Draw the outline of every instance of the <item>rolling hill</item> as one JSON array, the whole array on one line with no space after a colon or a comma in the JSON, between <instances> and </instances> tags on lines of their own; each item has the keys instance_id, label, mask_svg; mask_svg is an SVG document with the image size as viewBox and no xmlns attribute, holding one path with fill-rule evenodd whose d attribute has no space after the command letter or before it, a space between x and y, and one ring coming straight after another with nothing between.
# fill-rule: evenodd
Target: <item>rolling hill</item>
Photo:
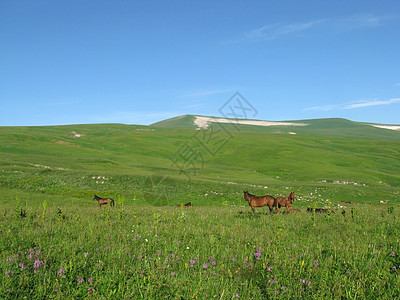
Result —
<instances>
[{"instance_id":1,"label":"rolling hill","mask_svg":"<svg viewBox=\"0 0 400 300\"><path fill-rule=\"evenodd\" d=\"M210 125L215 124L222 124L226 127L230 127L234 126L236 130L245 131L264 132L307 135L320 136L326 136L350 138L363 139L396 141L400 141L400 126L385 126L397 130L393 130L377 127L383 125L376 124L356 122L345 119L336 118L330 119L315 119L277 122L270 122L259 120L225 119L223 118L198 116L192 115L183 115L152 124L151 126L158 127L182 129L199 129L205 123ZM254 124L247 124L252 122Z\"/></svg>"},{"instance_id":2,"label":"rolling hill","mask_svg":"<svg viewBox=\"0 0 400 300\"><path fill-rule=\"evenodd\" d=\"M196 130L195 117L187 115L167 120L148 126L108 124L30 127L0 127L0 205L6 206L18 199L40 204L44 199L56 202L66 198L71 205L92 205L93 193L125 200L127 204L172 205L191 201L199 205L244 205L243 190L248 190L254 194L286 195L293 190L296 194L297 205L308 205L311 200L322 204L329 200L338 204L342 201L353 201L359 203L386 201L400 203L400 132L342 119L305 120L284 122L303 126L276 124L272 126L262 126L213 122L205 130Z\"/></svg>"}]
</instances>

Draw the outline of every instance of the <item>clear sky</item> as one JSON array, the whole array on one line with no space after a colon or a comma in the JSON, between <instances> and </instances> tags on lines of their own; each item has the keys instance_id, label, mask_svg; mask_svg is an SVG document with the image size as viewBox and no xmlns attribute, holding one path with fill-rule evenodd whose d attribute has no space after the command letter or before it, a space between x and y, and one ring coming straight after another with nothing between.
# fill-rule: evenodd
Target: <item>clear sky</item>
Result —
<instances>
[{"instance_id":1,"label":"clear sky","mask_svg":"<svg viewBox=\"0 0 400 300\"><path fill-rule=\"evenodd\" d=\"M257 111L256 119L271 120L290 120L333 117L342 117L357 121L393 124L400 124L400 1L373 0L347 1L221 1L213 0L191 1L152 1L0 0L0 125L47 125L89 123L103 123L148 124L170 117L185 114L220 116L219 110L236 91L240 92Z\"/></svg>"}]
</instances>

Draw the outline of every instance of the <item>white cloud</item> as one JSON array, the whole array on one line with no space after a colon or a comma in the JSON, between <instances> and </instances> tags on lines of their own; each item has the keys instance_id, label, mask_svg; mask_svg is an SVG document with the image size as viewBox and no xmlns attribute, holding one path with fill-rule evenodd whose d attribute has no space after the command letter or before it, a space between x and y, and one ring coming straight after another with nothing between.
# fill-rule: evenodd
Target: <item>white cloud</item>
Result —
<instances>
[{"instance_id":1,"label":"white cloud","mask_svg":"<svg viewBox=\"0 0 400 300\"><path fill-rule=\"evenodd\" d=\"M394 99L384 100L369 100L358 103L347 105L342 108L344 109L353 109L367 107L373 106L388 105L395 103L400 103L400 98L392 98Z\"/></svg>"},{"instance_id":2,"label":"white cloud","mask_svg":"<svg viewBox=\"0 0 400 300\"><path fill-rule=\"evenodd\" d=\"M272 40L280 37L305 31L321 26L325 26L324 32L335 29L345 31L367 28L372 28L384 25L382 21L388 18L381 16L377 16L373 14L358 14L340 18L327 18L311 21L299 23L273 24L266 25L249 31L245 34L245 39L263 41Z\"/></svg>"},{"instance_id":3,"label":"white cloud","mask_svg":"<svg viewBox=\"0 0 400 300\"><path fill-rule=\"evenodd\" d=\"M351 30L361 28L368 28L377 27L382 25L382 21L385 17L376 16L372 14L360 14L358 15L354 15L336 20L335 24L340 28L347 30Z\"/></svg>"},{"instance_id":4,"label":"white cloud","mask_svg":"<svg viewBox=\"0 0 400 300\"><path fill-rule=\"evenodd\" d=\"M182 95L180 96L184 98L194 97L198 97L211 95L216 94L227 92L229 91L225 89L220 89L218 90L212 90L197 92L190 93Z\"/></svg>"},{"instance_id":5,"label":"white cloud","mask_svg":"<svg viewBox=\"0 0 400 300\"><path fill-rule=\"evenodd\" d=\"M316 20L318 21L313 21L302 23L280 24L269 25L263 26L259 28L254 29L246 33L245 36L247 39L262 40L269 40L277 38L281 36L303 31L310 29L320 23L324 22L326 20Z\"/></svg>"},{"instance_id":6,"label":"white cloud","mask_svg":"<svg viewBox=\"0 0 400 300\"><path fill-rule=\"evenodd\" d=\"M306 111L329 111L337 108L339 106L335 105L324 105L323 106L319 106L309 107L302 110Z\"/></svg>"}]
</instances>

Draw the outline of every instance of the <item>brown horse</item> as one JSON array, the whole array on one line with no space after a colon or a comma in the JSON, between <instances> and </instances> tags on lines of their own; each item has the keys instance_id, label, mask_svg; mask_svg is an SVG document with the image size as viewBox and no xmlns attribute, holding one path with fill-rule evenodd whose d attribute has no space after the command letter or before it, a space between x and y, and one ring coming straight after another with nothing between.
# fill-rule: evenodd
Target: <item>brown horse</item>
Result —
<instances>
[{"instance_id":1,"label":"brown horse","mask_svg":"<svg viewBox=\"0 0 400 300\"><path fill-rule=\"evenodd\" d=\"M277 197L276 200L277 200L276 213L279 213L279 208L283 206L286 207L287 214L288 212L289 214L292 204L292 200L293 202L295 198L294 196L294 192L292 192L286 197Z\"/></svg>"},{"instance_id":2,"label":"brown horse","mask_svg":"<svg viewBox=\"0 0 400 300\"><path fill-rule=\"evenodd\" d=\"M246 191L244 191L244 196L245 200L247 200L249 204L252 209L253 213L255 213L255 207L259 207L268 206L271 214L273 207L277 205L277 201L275 197L269 195L261 196L257 196L250 194Z\"/></svg>"},{"instance_id":3,"label":"brown horse","mask_svg":"<svg viewBox=\"0 0 400 300\"><path fill-rule=\"evenodd\" d=\"M97 200L99 204L100 208L103 205L107 205L109 202L111 206L114 206L115 204L114 200L111 198L102 198L96 195L94 195L94 199L92 200Z\"/></svg>"}]
</instances>

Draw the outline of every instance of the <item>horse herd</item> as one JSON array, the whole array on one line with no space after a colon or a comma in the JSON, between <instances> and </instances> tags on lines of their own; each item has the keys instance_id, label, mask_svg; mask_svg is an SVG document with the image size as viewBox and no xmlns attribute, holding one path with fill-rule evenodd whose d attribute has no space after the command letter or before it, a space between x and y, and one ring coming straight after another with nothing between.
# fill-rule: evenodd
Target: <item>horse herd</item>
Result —
<instances>
[{"instance_id":1,"label":"horse herd","mask_svg":"<svg viewBox=\"0 0 400 300\"><path fill-rule=\"evenodd\" d=\"M285 207L288 214L291 210L292 203L295 199L294 192L292 192L286 197L274 197L270 195L260 196L253 195L244 190L244 199L247 200L254 214L256 207L261 207L268 206L271 214L275 206L277 215L281 207ZM94 199L92 200L97 200L100 207L104 205L110 204L110 206L115 206L115 201L111 198L102 198L94 194ZM188 207L193 206L191 202L182 205L178 205L178 207ZM315 209L316 212L327 212L322 209ZM311 212L312 209L308 208L306 212ZM297 209L294 209L291 211L301 211Z\"/></svg>"},{"instance_id":2,"label":"horse herd","mask_svg":"<svg viewBox=\"0 0 400 300\"><path fill-rule=\"evenodd\" d=\"M244 191L244 196L245 200L247 200L249 204L252 209L253 213L255 213L255 208L258 207L268 206L270 213L272 213L274 206L276 210L277 215L279 213L279 209L282 207L286 207L286 210L288 214L291 210L292 202L295 199L294 192L292 192L286 197L276 197L276 198L270 195L260 196L253 195L249 193L246 191Z\"/></svg>"}]
</instances>

